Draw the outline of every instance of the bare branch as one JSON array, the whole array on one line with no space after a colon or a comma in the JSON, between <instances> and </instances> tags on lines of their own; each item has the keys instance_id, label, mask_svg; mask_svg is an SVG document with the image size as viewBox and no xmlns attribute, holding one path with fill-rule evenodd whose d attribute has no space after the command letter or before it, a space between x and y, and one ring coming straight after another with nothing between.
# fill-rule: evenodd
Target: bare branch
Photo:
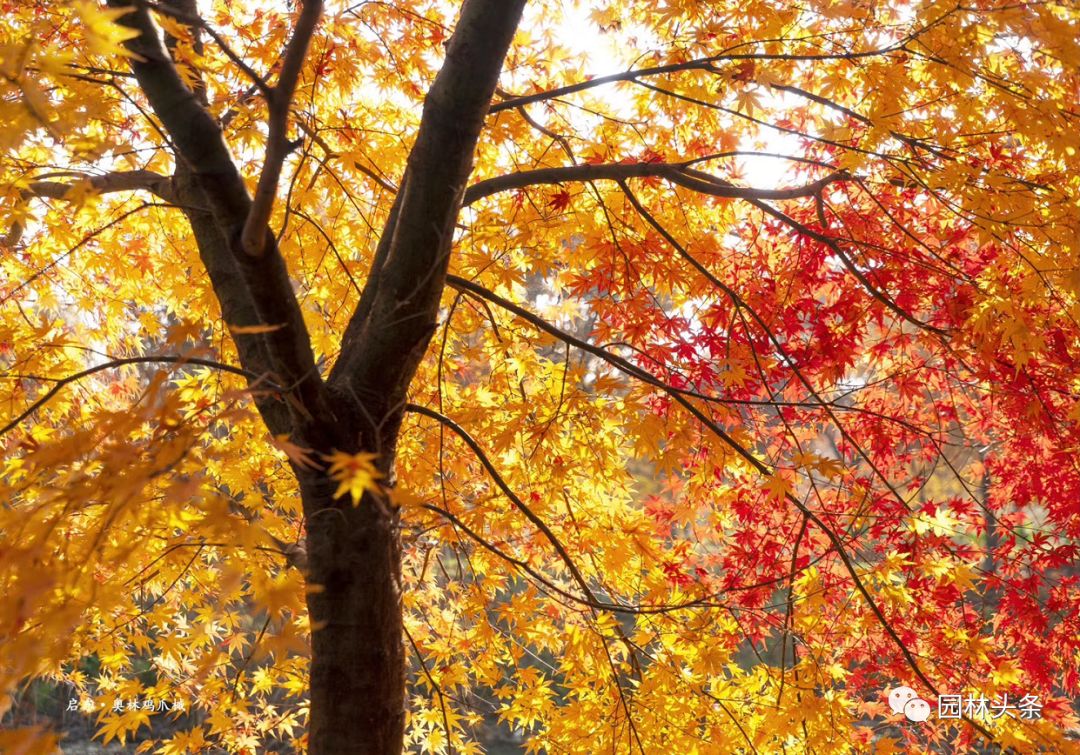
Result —
<instances>
[{"instance_id":1,"label":"bare branch","mask_svg":"<svg viewBox=\"0 0 1080 755\"><path fill-rule=\"evenodd\" d=\"M265 380L260 376L238 367L207 359L182 355L155 355L114 359L61 378L54 379L54 384L48 391L12 420L0 429L0 437L9 432L37 411L67 385L90 376L96 373L128 365L160 363L175 364L189 364L208 367L245 377L249 380L249 385L253 388L260 384L265 386L266 390L277 393L284 393L284 389Z\"/></svg>"},{"instance_id":2,"label":"bare branch","mask_svg":"<svg viewBox=\"0 0 1080 755\"><path fill-rule=\"evenodd\" d=\"M268 225L284 160L291 150L287 135L288 115L295 90L311 39L322 11L322 0L304 0L293 34L286 48L281 71L278 81L268 94L269 118L266 154L262 173L259 179L249 214L242 231L241 244L245 253L257 257L262 255L266 247Z\"/></svg>"},{"instance_id":3,"label":"bare branch","mask_svg":"<svg viewBox=\"0 0 1080 755\"><path fill-rule=\"evenodd\" d=\"M136 170L132 171L121 171L92 176L72 171L65 171L41 175L20 193L20 200L16 206L21 206L32 198L66 199L72 191L78 187L80 183L88 183L95 193L104 194L126 191L145 190L170 203L177 201L170 178L147 170ZM3 240L3 245L10 248L19 243L25 227L19 218L15 218ZM49 178L71 178L71 182L41 180Z\"/></svg>"},{"instance_id":4,"label":"bare branch","mask_svg":"<svg viewBox=\"0 0 1080 755\"><path fill-rule=\"evenodd\" d=\"M146 190L166 201L175 200L170 178L148 170L133 170L112 172L101 175L89 175L67 171L39 176L37 180L33 181L23 193L23 197L36 197L62 199L81 182L87 182L96 193L105 194L126 191ZM69 183L41 180L60 177L75 179Z\"/></svg>"},{"instance_id":5,"label":"bare branch","mask_svg":"<svg viewBox=\"0 0 1080 755\"><path fill-rule=\"evenodd\" d=\"M524 188L533 185L602 180L618 181L633 178L659 177L677 185L702 193L727 198L767 200L785 200L817 195L827 184L851 178L847 171L837 171L804 186L779 189L763 189L736 186L725 180L689 167L690 163L641 162L637 163L587 164L521 171L479 181L466 189L463 204L468 205L496 193Z\"/></svg>"}]
</instances>

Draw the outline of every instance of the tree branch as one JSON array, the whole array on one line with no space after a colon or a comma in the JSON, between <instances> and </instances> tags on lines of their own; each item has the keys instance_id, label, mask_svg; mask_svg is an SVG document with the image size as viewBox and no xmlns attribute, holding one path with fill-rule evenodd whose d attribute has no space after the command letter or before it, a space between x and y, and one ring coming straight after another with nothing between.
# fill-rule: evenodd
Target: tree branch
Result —
<instances>
[{"instance_id":1,"label":"tree branch","mask_svg":"<svg viewBox=\"0 0 1080 755\"><path fill-rule=\"evenodd\" d=\"M847 171L838 171L803 186L780 189L762 189L736 186L710 174L689 167L690 163L668 163L642 162L638 163L587 164L522 171L483 180L472 185L466 190L463 201L466 206L496 193L524 188L533 185L602 180L620 181L630 178L660 177L670 182L701 193L728 198L766 200L786 200L817 195L827 184L851 178Z\"/></svg>"},{"instance_id":2,"label":"tree branch","mask_svg":"<svg viewBox=\"0 0 1080 755\"><path fill-rule=\"evenodd\" d=\"M236 169L217 123L199 102L196 95L184 82L168 54L146 6L138 6L132 11L126 0L107 0L110 8L131 10L117 20L140 35L124 43L134 56L130 61L133 72L152 108L172 140L180 159L188 163L196 173L213 177L218 185L213 198L223 202L222 210L246 209L250 201L242 180Z\"/></svg>"},{"instance_id":3,"label":"tree branch","mask_svg":"<svg viewBox=\"0 0 1080 755\"><path fill-rule=\"evenodd\" d=\"M79 186L79 182L86 182L97 194L106 194L127 191L145 190L170 203L174 203L176 199L170 178L147 170L136 170L132 171L119 171L93 176L73 171L63 171L41 175L21 191L16 206L20 207L32 198L66 199L71 191ZM18 218L14 218L2 243L10 249L20 242L24 229L24 225ZM69 178L74 180L69 183L45 180L49 178Z\"/></svg>"},{"instance_id":4,"label":"tree branch","mask_svg":"<svg viewBox=\"0 0 1080 755\"><path fill-rule=\"evenodd\" d=\"M592 603L597 603L596 599L582 574L565 547L547 524L520 499L508 485L474 438L463 428L451 419L431 409L415 404L407 404L408 411L434 419L452 431L471 449L497 486L512 503L544 536L554 548L579 587Z\"/></svg>"},{"instance_id":5,"label":"tree branch","mask_svg":"<svg viewBox=\"0 0 1080 755\"><path fill-rule=\"evenodd\" d=\"M621 188L634 209L675 251L713 285L725 294L735 307L747 311L761 329L777 351L788 363L797 379L815 400L813 405L822 409L845 439L906 509L908 505L906 499L901 495L840 421L835 412L836 407L825 401L811 382L796 365L783 344L760 314L753 308L732 288L720 280L676 239L637 198L626 184L622 183ZM894 420L900 425L917 433L926 435L940 452L935 439L929 434L901 420Z\"/></svg>"},{"instance_id":6,"label":"tree branch","mask_svg":"<svg viewBox=\"0 0 1080 755\"><path fill-rule=\"evenodd\" d=\"M48 391L12 420L0 428L0 436L5 435L38 410L66 386L99 372L128 365L160 363L177 364L189 364L208 367L248 378L253 389L259 383L265 384L267 391L283 394L286 390L265 380L265 376L256 375L246 370L216 361L202 358L180 355L155 355L114 359L61 378L53 379L54 385ZM35 378L42 381L48 378Z\"/></svg>"},{"instance_id":7,"label":"tree branch","mask_svg":"<svg viewBox=\"0 0 1080 755\"><path fill-rule=\"evenodd\" d=\"M522 571L547 589L569 601L595 609L627 615L658 615L696 609L729 608L727 604L719 602L717 598L724 593L750 591L781 584L790 578L787 574L744 585L726 588L720 592L674 604L647 604L629 605L589 600L561 588L539 572L526 561L518 558L502 550L467 526L459 517L444 509L430 504L419 503L419 507L446 519L451 525L461 530L472 540L496 556ZM823 560L828 551L815 557L796 571L801 573L815 566Z\"/></svg>"},{"instance_id":8,"label":"tree branch","mask_svg":"<svg viewBox=\"0 0 1080 755\"><path fill-rule=\"evenodd\" d=\"M743 42L713 55L673 64L635 69L609 75L593 77L576 83L528 95L513 97L492 105L488 112L492 114L537 102L546 101L581 91L608 84L691 70L717 71L715 63L723 61L766 61L815 62L864 59L903 51L912 52L906 47L957 10L952 7L887 47L856 52L816 53L755 53L738 51L752 45L791 41L783 39L766 39Z\"/></svg>"},{"instance_id":9,"label":"tree branch","mask_svg":"<svg viewBox=\"0 0 1080 755\"><path fill-rule=\"evenodd\" d=\"M448 282L456 288L468 291L512 312L541 330L550 334L566 343L577 346L597 355L622 371L661 389L765 478L771 478L774 473L770 468L678 391L667 387L648 373L618 357L572 336L534 314L472 282L453 276L448 276ZM854 585L878 623L899 651L917 678L934 694L938 694L937 688L926 675L912 652L886 617L860 576L839 535L792 493L788 492L783 497L797 508L808 520L821 530L835 550ZM963 719L991 742L996 740L982 724L966 715Z\"/></svg>"},{"instance_id":10,"label":"tree branch","mask_svg":"<svg viewBox=\"0 0 1080 755\"><path fill-rule=\"evenodd\" d=\"M245 253L252 256L261 257L266 247L268 225L284 160L291 151L287 136L288 116L292 100L309 44L322 11L322 0L303 0L301 10L292 36L286 48L281 71L277 83L268 93L269 120L265 160L250 210L242 231L241 244Z\"/></svg>"},{"instance_id":11,"label":"tree branch","mask_svg":"<svg viewBox=\"0 0 1080 755\"><path fill-rule=\"evenodd\" d=\"M373 418L372 432L393 443L405 401L406 390L434 331L462 195L472 168L475 147L512 38L521 16L526 0L465 0L455 32L448 43L445 61L425 99L420 126L397 195L375 253L366 286L344 334L341 354L328 381L367 403Z\"/></svg>"},{"instance_id":12,"label":"tree branch","mask_svg":"<svg viewBox=\"0 0 1080 755\"><path fill-rule=\"evenodd\" d=\"M230 154L219 124L184 82L164 46L146 4L139 4L118 21L139 34L125 43L131 53L130 66L151 107L169 135L178 162L174 186L189 221L224 316L230 327L277 326L271 329L239 334L235 339L243 367L255 374L269 374L288 390L286 404L259 405L260 412L274 434L288 433L296 437L334 431L338 424L317 368L307 331L285 263L268 228L264 226L268 247L261 259L254 259L239 249L242 230L251 213L252 202L243 179ZM336 444L336 439L305 437L305 444L325 450ZM111 8L126 8L129 0L107 0Z\"/></svg>"},{"instance_id":13,"label":"tree branch","mask_svg":"<svg viewBox=\"0 0 1080 755\"><path fill-rule=\"evenodd\" d=\"M553 99L581 91L612 83L631 81L642 78L693 70L710 71L716 72L715 63L722 61L769 60L816 62L835 60L848 60L885 55L899 50L909 39L905 39L902 43L879 49L853 53L819 54L777 53L737 53L732 51L746 45L741 44L735 48L715 55L672 64L630 70L614 74L594 77L587 80L529 95L516 96L492 105L488 112L492 114L534 103Z\"/></svg>"},{"instance_id":14,"label":"tree branch","mask_svg":"<svg viewBox=\"0 0 1080 755\"><path fill-rule=\"evenodd\" d=\"M80 181L86 181L96 193L105 194L126 191L145 190L166 201L174 201L175 197L170 178L148 170L133 170L112 172L101 175L90 175L66 171L42 175L32 182L23 193L23 197L32 197L64 199L69 191L77 187ZM41 180L60 177L76 179L74 183L69 183Z\"/></svg>"},{"instance_id":15,"label":"tree branch","mask_svg":"<svg viewBox=\"0 0 1080 755\"><path fill-rule=\"evenodd\" d=\"M265 79L247 64L240 55L233 51L224 38L214 28L195 12L194 6L189 6L186 10L161 3L147 3L147 6L160 13L175 19L194 28L201 29L209 35L226 56L246 76L252 81L252 86L268 97L271 90Z\"/></svg>"},{"instance_id":16,"label":"tree branch","mask_svg":"<svg viewBox=\"0 0 1080 755\"><path fill-rule=\"evenodd\" d=\"M798 233L813 239L829 247L840 259L846 268L870 295L903 320L920 329L931 333L944 340L948 337L948 332L917 318L899 306L883 292L878 289L869 279L850 259L837 241L831 237L806 226L785 213L757 199L750 200L753 205L787 225ZM820 201L818 207L822 227L825 227L825 220Z\"/></svg>"},{"instance_id":17,"label":"tree branch","mask_svg":"<svg viewBox=\"0 0 1080 755\"><path fill-rule=\"evenodd\" d=\"M316 144L322 149L327 158L340 158L339 154L332 148L313 126L308 124L302 119L296 119L297 126ZM371 169L365 166L357 160L352 160L353 167L365 175L384 189L395 194L399 189Z\"/></svg>"}]
</instances>

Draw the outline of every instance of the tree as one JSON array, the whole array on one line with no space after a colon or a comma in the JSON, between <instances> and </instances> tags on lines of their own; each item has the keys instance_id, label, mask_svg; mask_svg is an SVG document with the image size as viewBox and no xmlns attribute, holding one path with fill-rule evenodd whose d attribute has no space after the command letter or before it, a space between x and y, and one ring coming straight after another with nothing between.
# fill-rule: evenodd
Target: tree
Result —
<instances>
[{"instance_id":1,"label":"tree","mask_svg":"<svg viewBox=\"0 0 1080 755\"><path fill-rule=\"evenodd\" d=\"M939 2L568 3L515 0L247 3L176 0L34 2L4 6L0 124L6 236L0 285L3 428L0 687L8 700L27 678L70 682L108 738L124 739L159 715L183 721L159 752L251 751L277 741L315 753L474 752L482 710L527 733L530 752L884 752L995 743L1021 751L1075 752L1077 675L1080 400L1077 395L1079 13L1073 3ZM988 701L918 725L889 709L886 691L904 683L932 704L946 694ZM0 745L49 752L55 738L38 730L0 733ZM128 702L170 700L171 714Z\"/></svg>"}]
</instances>

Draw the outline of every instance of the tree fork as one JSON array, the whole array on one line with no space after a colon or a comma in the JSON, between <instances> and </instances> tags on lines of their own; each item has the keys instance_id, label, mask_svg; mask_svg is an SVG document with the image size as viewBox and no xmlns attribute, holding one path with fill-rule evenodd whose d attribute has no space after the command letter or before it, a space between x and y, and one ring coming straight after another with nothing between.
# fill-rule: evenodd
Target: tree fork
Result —
<instances>
[{"instance_id":1,"label":"tree fork","mask_svg":"<svg viewBox=\"0 0 1080 755\"><path fill-rule=\"evenodd\" d=\"M387 486L393 486L394 453L408 388L433 333L446 277L454 229L477 143L512 38L526 0L465 0L444 64L427 95L417 137L359 303L349 323L339 359L327 383L320 378L285 264L266 225L273 180L281 161L267 154L269 176L254 203L229 152L219 125L179 75L144 3L121 20L139 35L128 41L135 78L174 142L180 190L208 211L187 213L213 288L228 322L235 325L281 324L280 329L256 339L241 335L237 344L244 369L289 386L288 406L263 400L258 405L269 430L321 451L375 452ZM393 755L403 751L406 694L401 592L401 550L397 515L384 496L368 492L356 507L348 498L334 498L335 484L324 472L296 467L307 526L308 604L312 630L310 686L309 751L312 755ZM313 0L306 2L287 56L292 62L279 99L288 99L321 5ZM273 138L284 133L283 111L278 101ZM267 244L252 255L251 239L265 237ZM112 7L122 7L125 0L108 0Z\"/></svg>"},{"instance_id":2,"label":"tree fork","mask_svg":"<svg viewBox=\"0 0 1080 755\"><path fill-rule=\"evenodd\" d=\"M359 439L360 450L378 453L378 466L392 486L394 455L408 388L433 333L446 277L454 229L478 140L510 43L524 7L524 0L465 0L456 29L448 44L446 60L426 97L421 122L398 193L359 302L346 331L342 352L329 378L329 390L355 403L351 436ZM309 560L309 613L312 624L311 696L308 751L314 755L395 755L403 749L406 694L401 595L401 549L396 511L380 496L367 493L356 508L346 499L333 500L329 481L322 477L303 484Z\"/></svg>"}]
</instances>

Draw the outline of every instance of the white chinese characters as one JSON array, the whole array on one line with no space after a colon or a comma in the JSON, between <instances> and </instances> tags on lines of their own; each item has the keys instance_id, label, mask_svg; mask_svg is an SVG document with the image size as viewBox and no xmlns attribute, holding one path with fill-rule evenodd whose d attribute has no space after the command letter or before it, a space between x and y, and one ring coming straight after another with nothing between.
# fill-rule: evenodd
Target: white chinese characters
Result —
<instances>
[{"instance_id":1,"label":"white chinese characters","mask_svg":"<svg viewBox=\"0 0 1080 755\"><path fill-rule=\"evenodd\" d=\"M1042 717L1042 703L1037 695L1025 694L1019 698L1011 698L1007 692L990 699L980 693L966 695L956 694L942 694L937 697L937 719L984 718L999 719L1005 716L1024 719L1037 719ZM888 703L893 713L902 714L910 721L921 722L928 720L931 714L931 704L919 697L915 689L905 686L892 688L887 694Z\"/></svg>"},{"instance_id":2,"label":"white chinese characters","mask_svg":"<svg viewBox=\"0 0 1080 755\"><path fill-rule=\"evenodd\" d=\"M167 712L184 712L186 708L185 701L177 699L171 702L164 699L156 699L149 698L125 700L121 698L117 698L112 701L111 711L115 713L130 711ZM92 699L70 698L66 708L67 712L90 712L99 708Z\"/></svg>"},{"instance_id":3,"label":"white chinese characters","mask_svg":"<svg viewBox=\"0 0 1080 755\"><path fill-rule=\"evenodd\" d=\"M938 697L938 718L949 718L958 719L965 716L998 719L1004 716L1027 719L1041 718L1042 705L1038 696L1027 694L1012 702L1008 693L996 696L991 700L980 694L976 695L943 694Z\"/></svg>"}]
</instances>

